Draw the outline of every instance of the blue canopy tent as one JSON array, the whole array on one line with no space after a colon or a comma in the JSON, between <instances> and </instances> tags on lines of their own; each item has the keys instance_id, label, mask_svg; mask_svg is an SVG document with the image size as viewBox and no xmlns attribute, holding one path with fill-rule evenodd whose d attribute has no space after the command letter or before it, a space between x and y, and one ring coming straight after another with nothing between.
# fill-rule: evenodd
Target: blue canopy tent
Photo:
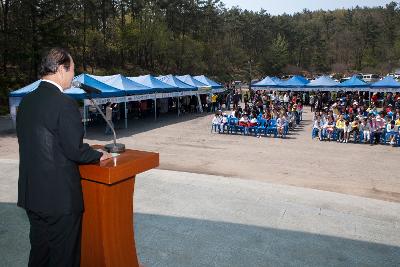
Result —
<instances>
[{"instance_id":1,"label":"blue canopy tent","mask_svg":"<svg viewBox=\"0 0 400 267\"><path fill-rule=\"evenodd\" d=\"M118 89L126 92L126 95L144 94L149 93L154 93L153 89L133 81L120 74L116 74L116 75L105 76L101 76L91 75L89 76L91 77L111 86L112 86ZM127 103L127 99L125 99L124 104L125 124L125 128L129 127L128 126L128 119L127 121L128 114Z\"/></svg>"},{"instance_id":2,"label":"blue canopy tent","mask_svg":"<svg viewBox=\"0 0 400 267\"><path fill-rule=\"evenodd\" d=\"M125 92L116 88L101 82L93 78L86 74L82 74L75 77L74 80L80 81L80 82L93 87L100 90L102 94L96 95L92 95L93 98L114 97L120 96L124 96ZM22 88L18 90L14 91L10 93L10 112L13 118L16 114L16 107L19 106L20 101L24 96L33 91L37 89L41 81L39 80ZM88 95L81 89L72 87L72 88L65 90L64 93L76 99L80 100L87 99ZM85 131L86 129L86 107L84 113L84 119Z\"/></svg>"},{"instance_id":3,"label":"blue canopy tent","mask_svg":"<svg viewBox=\"0 0 400 267\"><path fill-rule=\"evenodd\" d=\"M355 74L352 78L339 84L338 87L344 90L353 91L369 91L369 85L365 82L364 81L359 79Z\"/></svg>"},{"instance_id":4,"label":"blue canopy tent","mask_svg":"<svg viewBox=\"0 0 400 267\"><path fill-rule=\"evenodd\" d=\"M171 92L176 91L177 87L167 84L159 80L153 76L151 75L142 75L144 76L132 77L126 77L129 79L137 83L141 84L150 88L153 89L153 92L163 93L164 92Z\"/></svg>"},{"instance_id":5,"label":"blue canopy tent","mask_svg":"<svg viewBox=\"0 0 400 267\"><path fill-rule=\"evenodd\" d=\"M182 76L175 76L176 78L185 83L193 86L197 88L198 110L202 112L203 111L202 108L200 96L201 93L206 94L210 93L211 89L211 85L207 85L193 78L192 76L188 75L184 75Z\"/></svg>"},{"instance_id":6,"label":"blue canopy tent","mask_svg":"<svg viewBox=\"0 0 400 267\"><path fill-rule=\"evenodd\" d=\"M199 89L203 91L210 91L211 87L212 86L203 83L193 78L192 76L188 75L184 75L182 76L175 76L176 78L185 83L195 87L199 90Z\"/></svg>"},{"instance_id":7,"label":"blue canopy tent","mask_svg":"<svg viewBox=\"0 0 400 267\"><path fill-rule=\"evenodd\" d=\"M180 90L178 91L196 91L197 89L197 87L187 84L176 78L175 76L171 75L167 75L165 76L161 76L157 77L157 79L172 86L176 87ZM177 99L177 103L178 117L180 113L179 104L179 96Z\"/></svg>"},{"instance_id":8,"label":"blue canopy tent","mask_svg":"<svg viewBox=\"0 0 400 267\"><path fill-rule=\"evenodd\" d=\"M96 94L91 95L91 97L95 98L99 98L116 97L125 96L126 93L124 91L112 86L102 82L94 78L87 74L82 74L75 77L74 80L78 81L84 84L88 85L97 89L101 91L101 94L96 95ZM80 100L89 98L88 97L88 96L83 90L79 88L71 87L71 88L64 91L67 94L76 99L80 99Z\"/></svg>"},{"instance_id":9,"label":"blue canopy tent","mask_svg":"<svg viewBox=\"0 0 400 267\"><path fill-rule=\"evenodd\" d=\"M127 95L134 94L138 94L155 93L154 89L153 89L149 87L133 81L120 74L115 74L117 75L104 76L100 76L90 75L90 77L92 77L106 84L114 87L120 90L121 90L125 91Z\"/></svg>"},{"instance_id":10,"label":"blue canopy tent","mask_svg":"<svg viewBox=\"0 0 400 267\"><path fill-rule=\"evenodd\" d=\"M172 75L167 75L163 76L156 77L156 79L157 79L164 83L168 84L175 87L179 89L179 91L196 91L197 89L197 87L187 84L183 82L174 76Z\"/></svg>"},{"instance_id":11,"label":"blue canopy tent","mask_svg":"<svg viewBox=\"0 0 400 267\"><path fill-rule=\"evenodd\" d=\"M212 89L220 89L224 87L220 84L210 79L204 75L199 75L201 76L193 76L194 79L204 84L211 86Z\"/></svg>"},{"instance_id":12,"label":"blue canopy tent","mask_svg":"<svg viewBox=\"0 0 400 267\"><path fill-rule=\"evenodd\" d=\"M387 76L387 77L370 85L373 92L400 92L400 83L395 80L392 76Z\"/></svg>"},{"instance_id":13,"label":"blue canopy tent","mask_svg":"<svg viewBox=\"0 0 400 267\"><path fill-rule=\"evenodd\" d=\"M93 98L100 98L117 97L121 97L127 95L124 91L112 86L102 82L87 74L82 74L75 77L74 79L84 84L88 85L97 89L101 91L101 94L94 94L90 96ZM88 94L79 88L72 87L64 91L67 94L76 99L88 99ZM83 114L84 120L84 129L86 135L86 125L88 114L88 109L86 105L84 105L84 110Z\"/></svg>"},{"instance_id":14,"label":"blue canopy tent","mask_svg":"<svg viewBox=\"0 0 400 267\"><path fill-rule=\"evenodd\" d=\"M308 88L312 90L331 91L332 91L340 84L329 77L327 76L320 76L320 77L316 79L309 82L306 86L306 88Z\"/></svg>"},{"instance_id":15,"label":"blue canopy tent","mask_svg":"<svg viewBox=\"0 0 400 267\"><path fill-rule=\"evenodd\" d=\"M279 78L274 76L270 78L275 82L278 83L278 84L282 82L283 81Z\"/></svg>"},{"instance_id":16,"label":"blue canopy tent","mask_svg":"<svg viewBox=\"0 0 400 267\"><path fill-rule=\"evenodd\" d=\"M105 97L122 96L126 93L116 88L99 81L93 78L86 74L82 74L75 77L74 79L100 90L101 91L101 95L93 95L94 98ZM37 89L41 81L39 80L22 88L18 90L14 91L10 93L10 97L22 97L31 92ZM67 94L76 99L87 99L87 95L82 89L71 87L63 92Z\"/></svg>"},{"instance_id":17,"label":"blue canopy tent","mask_svg":"<svg viewBox=\"0 0 400 267\"><path fill-rule=\"evenodd\" d=\"M16 120L17 108L19 105L23 97L27 94L35 90L39 85L41 81L42 80L38 80L24 87L9 93L9 101L10 113L13 124L13 128L15 128L16 124Z\"/></svg>"},{"instance_id":18,"label":"blue canopy tent","mask_svg":"<svg viewBox=\"0 0 400 267\"><path fill-rule=\"evenodd\" d=\"M258 89L263 88L275 88L279 85L281 81L278 78L274 77L272 77L272 78L268 76L263 79L253 84L252 83L252 87L254 87ZM279 80L276 80L277 79Z\"/></svg>"},{"instance_id":19,"label":"blue canopy tent","mask_svg":"<svg viewBox=\"0 0 400 267\"><path fill-rule=\"evenodd\" d=\"M42 80L38 80L24 87L14 91L10 92L9 96L12 97L22 97L31 92L35 90L39 85L41 81Z\"/></svg>"},{"instance_id":20,"label":"blue canopy tent","mask_svg":"<svg viewBox=\"0 0 400 267\"><path fill-rule=\"evenodd\" d=\"M283 89L285 91L289 90L296 91L302 91L309 82L307 79L301 76L297 75L296 75L291 78L287 80L281 82L277 88L277 90Z\"/></svg>"},{"instance_id":21,"label":"blue canopy tent","mask_svg":"<svg viewBox=\"0 0 400 267\"><path fill-rule=\"evenodd\" d=\"M177 90L178 88L176 87L163 82L151 75L142 75L144 76L134 77L128 77L128 79L146 86L149 87L154 90L155 93L164 93L172 92ZM157 101L156 94L155 94L154 103L154 109L155 120L157 117Z\"/></svg>"}]
</instances>

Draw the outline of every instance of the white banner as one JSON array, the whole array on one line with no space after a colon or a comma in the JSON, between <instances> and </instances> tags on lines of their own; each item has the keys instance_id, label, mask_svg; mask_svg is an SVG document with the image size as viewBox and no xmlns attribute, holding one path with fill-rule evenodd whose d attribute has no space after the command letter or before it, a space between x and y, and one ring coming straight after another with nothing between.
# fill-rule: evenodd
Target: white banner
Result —
<instances>
[{"instance_id":1,"label":"white banner","mask_svg":"<svg viewBox=\"0 0 400 267\"><path fill-rule=\"evenodd\" d=\"M155 98L155 94L145 94L143 95L131 95L126 97L126 101L128 102L135 101L140 101L144 100L153 99Z\"/></svg>"},{"instance_id":2,"label":"white banner","mask_svg":"<svg viewBox=\"0 0 400 267\"><path fill-rule=\"evenodd\" d=\"M113 103L121 103L126 102L139 101L151 99L154 100L155 98L159 99L175 97L179 97L186 96L195 95L198 93L195 91L185 91L183 92L159 93L155 94L154 94L132 95L124 97L118 97L102 98L98 98L92 99L99 105L100 105L108 103L108 102ZM87 106L93 105L89 99L85 99L84 101L84 105Z\"/></svg>"},{"instance_id":3,"label":"white banner","mask_svg":"<svg viewBox=\"0 0 400 267\"><path fill-rule=\"evenodd\" d=\"M109 102L114 103L120 103L125 102L125 97L112 97L108 98L94 98L93 100L99 105L105 104ZM89 106L92 105L91 100L87 99L84 99L84 104L85 106Z\"/></svg>"},{"instance_id":4,"label":"white banner","mask_svg":"<svg viewBox=\"0 0 400 267\"><path fill-rule=\"evenodd\" d=\"M227 89L223 88L219 88L217 89L212 89L212 93L220 93L225 91Z\"/></svg>"}]
</instances>

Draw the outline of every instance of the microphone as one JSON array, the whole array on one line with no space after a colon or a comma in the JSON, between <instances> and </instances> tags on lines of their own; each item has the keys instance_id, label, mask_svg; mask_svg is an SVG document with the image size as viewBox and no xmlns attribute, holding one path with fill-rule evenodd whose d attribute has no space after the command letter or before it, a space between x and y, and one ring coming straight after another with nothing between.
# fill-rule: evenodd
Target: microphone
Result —
<instances>
[{"instance_id":1,"label":"microphone","mask_svg":"<svg viewBox=\"0 0 400 267\"><path fill-rule=\"evenodd\" d=\"M111 129L113 133L113 143L105 145L105 150L110 153L121 153L125 151L125 145L120 143L116 143L116 134L113 125L107 120L105 115L97 104L90 95L93 93L97 94L101 94L101 91L97 89L90 86L84 84L78 81L73 81L72 84L73 87L79 88L85 91L88 95L88 97L97 110L101 115Z\"/></svg>"},{"instance_id":2,"label":"microphone","mask_svg":"<svg viewBox=\"0 0 400 267\"><path fill-rule=\"evenodd\" d=\"M78 88L79 88L85 91L86 93L91 94L101 94L101 92L100 90L93 87L80 82L75 80L75 81L72 82L72 86Z\"/></svg>"}]
</instances>

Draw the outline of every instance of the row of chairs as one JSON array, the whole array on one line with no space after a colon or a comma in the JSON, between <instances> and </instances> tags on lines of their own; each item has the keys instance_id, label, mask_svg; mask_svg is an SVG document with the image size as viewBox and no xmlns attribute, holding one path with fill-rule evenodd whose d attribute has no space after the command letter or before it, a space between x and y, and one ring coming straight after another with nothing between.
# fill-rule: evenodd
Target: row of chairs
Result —
<instances>
[{"instance_id":1,"label":"row of chairs","mask_svg":"<svg viewBox=\"0 0 400 267\"><path fill-rule=\"evenodd\" d=\"M380 139L380 143L383 144L387 144L388 141L392 135L395 135L395 138L397 146L400 146L400 136L399 132L393 133L389 133L385 130L381 135ZM353 133L353 139L354 143L363 143L365 138L364 134L361 130L358 134ZM339 133L337 129L333 130L332 139L334 141L338 140L339 136ZM312 139L316 138L319 134L319 130L315 128L313 128L312 133ZM327 137L326 133L323 133L322 138L326 139Z\"/></svg>"},{"instance_id":2,"label":"row of chairs","mask_svg":"<svg viewBox=\"0 0 400 267\"><path fill-rule=\"evenodd\" d=\"M234 117L229 117L227 123L220 125L212 125L211 130L212 131L220 133L235 134L252 135L259 136L263 135L264 136L272 136L277 137L278 133L277 127L277 123L276 119L272 119L268 120L262 118L258 118L258 122L256 126L247 127L239 125L239 120ZM289 130L288 125L285 125L283 135L285 138L287 134Z\"/></svg>"}]
</instances>

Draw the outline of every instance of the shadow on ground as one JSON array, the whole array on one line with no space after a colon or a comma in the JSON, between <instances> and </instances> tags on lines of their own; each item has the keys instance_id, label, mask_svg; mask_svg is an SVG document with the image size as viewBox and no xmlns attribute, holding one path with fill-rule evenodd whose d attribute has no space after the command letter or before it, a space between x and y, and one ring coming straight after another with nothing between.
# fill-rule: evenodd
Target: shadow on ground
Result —
<instances>
[{"instance_id":1,"label":"shadow on ground","mask_svg":"<svg viewBox=\"0 0 400 267\"><path fill-rule=\"evenodd\" d=\"M293 231L222 222L176 217L136 213L135 217L136 239L137 247L140 260L148 267L157 266L252 266L400 266L400 247L391 246L336 237ZM0 256L3 266L13 267L20 266L26 266L29 253L29 223L24 210L17 207L15 203L0 203Z\"/></svg>"},{"instance_id":2,"label":"shadow on ground","mask_svg":"<svg viewBox=\"0 0 400 267\"><path fill-rule=\"evenodd\" d=\"M184 122L207 116L212 115L212 113L208 113L204 112L206 113L186 114L178 117L176 113L169 113L160 115L155 121L154 117L149 116L145 118L136 119L132 118L128 119L128 127L129 128L125 129L125 123L123 119L119 120L115 125L116 133L118 138L127 137L137 134L149 131L166 126ZM105 135L105 122L101 121L92 124L88 124L87 130L86 139L91 140L107 141L112 139L112 135Z\"/></svg>"}]
</instances>

